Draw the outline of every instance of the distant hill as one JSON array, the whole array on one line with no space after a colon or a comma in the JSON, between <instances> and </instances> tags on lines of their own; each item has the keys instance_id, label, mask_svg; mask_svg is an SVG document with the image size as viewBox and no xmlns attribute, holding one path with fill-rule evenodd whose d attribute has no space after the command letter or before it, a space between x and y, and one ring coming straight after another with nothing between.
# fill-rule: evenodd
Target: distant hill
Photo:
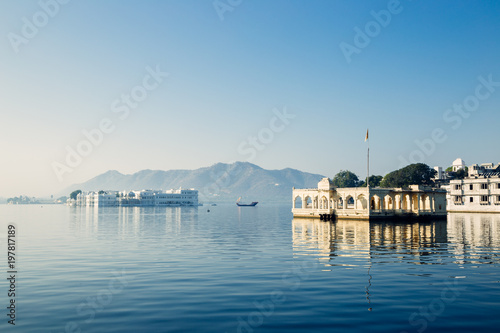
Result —
<instances>
[{"instance_id":1,"label":"distant hill","mask_svg":"<svg viewBox=\"0 0 500 333\"><path fill-rule=\"evenodd\" d=\"M307 188L316 187L323 176L304 172L290 168L279 170L267 170L247 162L236 162L232 164L218 163L214 165L194 170L171 170L167 171L155 170L143 170L133 174L126 175L114 170L106 172L83 183L72 185L59 194L68 196L73 191L79 189L83 191L161 189L194 188L199 191L199 200L204 202L219 201L235 201L239 196L243 196L243 201L282 202L291 201L292 188Z\"/></svg>"}]
</instances>

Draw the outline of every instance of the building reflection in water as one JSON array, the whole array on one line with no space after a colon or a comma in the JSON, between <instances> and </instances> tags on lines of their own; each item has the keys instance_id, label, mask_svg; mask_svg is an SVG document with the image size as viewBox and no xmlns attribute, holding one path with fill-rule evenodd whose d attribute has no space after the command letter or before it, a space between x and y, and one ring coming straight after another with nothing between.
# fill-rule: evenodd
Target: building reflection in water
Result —
<instances>
[{"instance_id":1,"label":"building reflection in water","mask_svg":"<svg viewBox=\"0 0 500 333\"><path fill-rule=\"evenodd\" d=\"M467 264L500 264L500 215L490 214L464 214L454 213L449 215L447 220L440 220L424 222L413 221L409 222L397 222L379 221L375 222L344 220L338 220L334 222L325 222L318 219L294 218L292 224L294 256L311 256L322 263L325 270L333 270L335 266L343 266L347 268L362 267L366 272L366 281L365 292L369 311L372 310L370 290L373 276L372 265L401 263L418 265L429 264L441 265L446 264L455 265L462 267Z\"/></svg>"},{"instance_id":2,"label":"building reflection in water","mask_svg":"<svg viewBox=\"0 0 500 333\"><path fill-rule=\"evenodd\" d=\"M338 220L334 222L325 222L318 219L294 218L292 224L294 255L314 255L327 266L354 266L367 265L372 260L388 255L394 260L399 260L417 264L441 264L445 258L457 264L478 260L477 263L489 263L493 261L499 262L498 254L500 247L500 215L492 214L463 214L455 213L449 215L447 220L439 220L422 222L416 221L403 222Z\"/></svg>"},{"instance_id":3,"label":"building reflection in water","mask_svg":"<svg viewBox=\"0 0 500 333\"><path fill-rule=\"evenodd\" d=\"M198 215L198 211L197 207L110 207L86 206L84 207L72 206L72 227L80 234L98 234L106 230L112 229L117 235L162 234L168 234L173 235L181 233L186 228L193 228L191 221L197 221ZM183 221L187 223L180 223Z\"/></svg>"},{"instance_id":4,"label":"building reflection in water","mask_svg":"<svg viewBox=\"0 0 500 333\"><path fill-rule=\"evenodd\" d=\"M449 250L454 256L458 264L474 263L477 264L487 264L495 262L500 262L500 255L498 251L500 248L500 214L485 214L463 213L452 213L448 215L448 230L449 234L448 241L451 245Z\"/></svg>"},{"instance_id":5,"label":"building reflection in water","mask_svg":"<svg viewBox=\"0 0 500 333\"><path fill-rule=\"evenodd\" d=\"M338 256L353 257L353 258L364 257L368 257L370 248L369 235L369 222L348 221L324 222L318 219L300 218L294 218L292 224L294 255L313 255L318 256L318 259L326 265L329 265L330 261Z\"/></svg>"}]
</instances>

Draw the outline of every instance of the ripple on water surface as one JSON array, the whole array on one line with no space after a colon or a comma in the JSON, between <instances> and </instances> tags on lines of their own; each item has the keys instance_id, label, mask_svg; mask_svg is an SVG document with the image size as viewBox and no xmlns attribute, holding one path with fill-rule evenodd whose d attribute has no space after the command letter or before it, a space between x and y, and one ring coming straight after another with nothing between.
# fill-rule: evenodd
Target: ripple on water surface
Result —
<instances>
[{"instance_id":1,"label":"ripple on water surface","mask_svg":"<svg viewBox=\"0 0 500 333\"><path fill-rule=\"evenodd\" d=\"M425 326L425 332L458 331L493 331L500 325L496 312L500 304L500 219L495 216L456 214L443 221L417 222L375 222L351 221L324 222L308 219L292 219L289 205L261 205L251 208L222 205L206 208L140 208L136 207L86 208L59 206L0 206L1 227L5 230L9 222L18 225L19 296L18 321L20 331L43 331L64 332L66 324L85 332L175 332L198 331L237 332L290 332L331 331L416 332ZM7 286L4 280L0 285L5 291ZM425 317L422 309L431 313Z\"/></svg>"}]
</instances>

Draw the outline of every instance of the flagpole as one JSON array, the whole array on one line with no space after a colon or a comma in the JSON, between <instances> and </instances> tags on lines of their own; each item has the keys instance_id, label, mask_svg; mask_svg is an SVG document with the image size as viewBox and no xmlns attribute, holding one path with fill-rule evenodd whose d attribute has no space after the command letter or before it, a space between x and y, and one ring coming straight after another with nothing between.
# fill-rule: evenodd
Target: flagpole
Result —
<instances>
[{"instance_id":1,"label":"flagpole","mask_svg":"<svg viewBox=\"0 0 500 333\"><path fill-rule=\"evenodd\" d=\"M367 157L367 178L366 180L367 184L367 188L369 188L369 135L368 130L367 128L366 141L368 142Z\"/></svg>"},{"instance_id":2,"label":"flagpole","mask_svg":"<svg viewBox=\"0 0 500 333\"><path fill-rule=\"evenodd\" d=\"M369 132L367 128L366 138L365 141L368 141L367 156L367 180L366 178L367 186L367 195L368 193L367 205L368 217L370 213L370 206L371 202L369 186Z\"/></svg>"},{"instance_id":3,"label":"flagpole","mask_svg":"<svg viewBox=\"0 0 500 333\"><path fill-rule=\"evenodd\" d=\"M369 189L369 139L368 142L367 157L367 186Z\"/></svg>"}]
</instances>

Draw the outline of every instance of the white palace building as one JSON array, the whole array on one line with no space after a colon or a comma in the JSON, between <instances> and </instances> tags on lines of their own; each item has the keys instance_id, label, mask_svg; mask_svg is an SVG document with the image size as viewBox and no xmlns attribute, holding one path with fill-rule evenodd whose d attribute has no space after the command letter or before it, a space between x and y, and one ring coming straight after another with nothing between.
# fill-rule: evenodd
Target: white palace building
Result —
<instances>
[{"instance_id":1,"label":"white palace building","mask_svg":"<svg viewBox=\"0 0 500 333\"><path fill-rule=\"evenodd\" d=\"M408 188L374 188L370 187L336 188L329 178L323 178L318 184L318 188L312 189L293 189L293 205L292 212L294 217L301 217L330 219L334 218L349 219L358 219L369 220L375 218L400 217L445 217L447 213L446 208L446 190L417 185L412 185Z\"/></svg>"},{"instance_id":2,"label":"white palace building","mask_svg":"<svg viewBox=\"0 0 500 333\"><path fill-rule=\"evenodd\" d=\"M118 192L120 191L92 192L83 192L79 194L73 204L80 206L97 206L101 207L124 206L162 206L169 207L192 206L198 206L198 191L193 189L166 190L168 191L154 190L128 191Z\"/></svg>"},{"instance_id":3,"label":"white palace building","mask_svg":"<svg viewBox=\"0 0 500 333\"><path fill-rule=\"evenodd\" d=\"M447 204L449 212L461 212L500 213L500 164L495 165L492 163L485 163L480 165L474 164L468 168L468 177L461 179L451 180L447 188L448 189Z\"/></svg>"}]
</instances>

